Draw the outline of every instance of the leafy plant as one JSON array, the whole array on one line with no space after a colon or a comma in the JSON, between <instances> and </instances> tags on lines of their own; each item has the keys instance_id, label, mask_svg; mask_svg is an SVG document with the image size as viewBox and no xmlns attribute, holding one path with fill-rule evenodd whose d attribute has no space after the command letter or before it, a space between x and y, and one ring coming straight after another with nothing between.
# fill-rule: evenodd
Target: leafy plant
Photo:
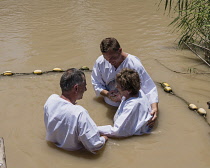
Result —
<instances>
[{"instance_id":1,"label":"leafy plant","mask_svg":"<svg viewBox=\"0 0 210 168\"><path fill-rule=\"evenodd\" d=\"M176 15L175 19L172 21L170 25L174 25L174 32L175 30L179 32L180 32L179 46L180 46L184 43L192 43L199 44L207 48L208 49L210 49L210 0L161 0L160 1L161 4L164 1L165 1L165 10L169 9L169 13L173 11Z\"/></svg>"}]
</instances>

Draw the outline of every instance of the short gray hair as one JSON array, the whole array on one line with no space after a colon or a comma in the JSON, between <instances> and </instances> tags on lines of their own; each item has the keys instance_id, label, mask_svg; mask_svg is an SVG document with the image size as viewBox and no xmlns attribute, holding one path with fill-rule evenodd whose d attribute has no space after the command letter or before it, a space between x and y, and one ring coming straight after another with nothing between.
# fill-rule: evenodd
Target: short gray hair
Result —
<instances>
[{"instance_id":1,"label":"short gray hair","mask_svg":"<svg viewBox=\"0 0 210 168\"><path fill-rule=\"evenodd\" d=\"M60 81L60 85L62 92L64 91L68 91L72 89L76 84L80 84L83 83L85 78L84 79L85 75L83 71L82 73L82 71L75 68L71 68L67 70L66 70L61 77Z\"/></svg>"}]
</instances>

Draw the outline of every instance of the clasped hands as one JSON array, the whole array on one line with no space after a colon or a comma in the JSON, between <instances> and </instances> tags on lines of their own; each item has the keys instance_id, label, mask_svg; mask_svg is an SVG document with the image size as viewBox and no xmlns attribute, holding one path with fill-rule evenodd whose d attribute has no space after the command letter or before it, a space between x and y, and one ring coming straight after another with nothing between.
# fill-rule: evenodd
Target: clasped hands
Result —
<instances>
[{"instance_id":1,"label":"clasped hands","mask_svg":"<svg viewBox=\"0 0 210 168\"><path fill-rule=\"evenodd\" d=\"M119 90L112 90L108 92L107 97L111 100L115 102L121 102L121 99L122 97L118 91Z\"/></svg>"}]
</instances>

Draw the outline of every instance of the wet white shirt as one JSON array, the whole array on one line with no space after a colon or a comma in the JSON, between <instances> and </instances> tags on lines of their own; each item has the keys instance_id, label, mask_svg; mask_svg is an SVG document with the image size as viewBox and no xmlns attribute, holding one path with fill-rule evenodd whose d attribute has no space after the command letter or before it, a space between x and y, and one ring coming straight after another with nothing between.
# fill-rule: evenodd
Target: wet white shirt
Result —
<instances>
[{"instance_id":1,"label":"wet white shirt","mask_svg":"<svg viewBox=\"0 0 210 168\"><path fill-rule=\"evenodd\" d=\"M149 120L153 117L150 115L151 109L151 107L147 98L145 94L140 90L139 92L139 96L137 97L132 97L126 100L125 101L125 97L122 98L122 101L114 117L114 124L113 126L109 125L103 126L98 126L99 132L103 135L105 135L111 137L126 137L134 135L150 134L151 130L147 125L148 120Z\"/></svg>"},{"instance_id":2,"label":"wet white shirt","mask_svg":"<svg viewBox=\"0 0 210 168\"><path fill-rule=\"evenodd\" d=\"M91 77L92 83L97 96L99 96L101 91L104 90L108 90L108 91L117 89L116 88L115 79L117 73L118 73L124 68L128 68L136 70L139 74L141 81L141 88L143 91L147 96L149 100L150 104L159 102L158 101L158 94L157 89L155 84L141 63L139 59L135 56L129 54L126 58L117 69L112 65L101 55L96 61L94 65ZM119 106L119 103L114 102L109 99L106 97L104 97L106 103L111 105L114 106Z\"/></svg>"},{"instance_id":3,"label":"wet white shirt","mask_svg":"<svg viewBox=\"0 0 210 168\"><path fill-rule=\"evenodd\" d=\"M44 119L46 130L46 140L55 143L59 147L71 151L78 150L85 147L88 150L93 153L103 147L105 143L105 138L100 136L96 125L89 115L87 111L83 107L79 105L75 105L63 99L58 95L52 94L45 103L44 108Z\"/></svg>"}]
</instances>

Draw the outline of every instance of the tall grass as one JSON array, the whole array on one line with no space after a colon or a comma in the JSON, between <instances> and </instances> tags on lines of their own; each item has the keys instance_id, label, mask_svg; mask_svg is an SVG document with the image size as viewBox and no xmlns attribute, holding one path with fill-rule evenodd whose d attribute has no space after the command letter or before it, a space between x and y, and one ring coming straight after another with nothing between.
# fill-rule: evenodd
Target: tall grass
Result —
<instances>
[{"instance_id":1,"label":"tall grass","mask_svg":"<svg viewBox=\"0 0 210 168\"><path fill-rule=\"evenodd\" d=\"M179 43L178 41L179 46L181 46L185 43L193 43L204 46L208 49L210 49L210 0L159 0L161 4L165 1L165 10L169 9L168 10L170 14L172 11L175 15L175 19L169 24L174 26L173 27L174 31L178 31L180 34Z\"/></svg>"}]
</instances>

